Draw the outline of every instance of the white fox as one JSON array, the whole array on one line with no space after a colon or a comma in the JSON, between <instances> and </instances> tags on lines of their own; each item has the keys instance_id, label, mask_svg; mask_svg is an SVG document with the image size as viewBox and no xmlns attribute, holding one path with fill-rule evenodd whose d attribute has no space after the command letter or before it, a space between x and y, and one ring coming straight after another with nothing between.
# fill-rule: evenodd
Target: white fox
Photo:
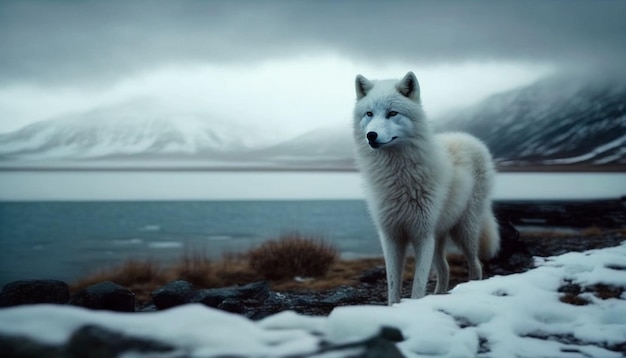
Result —
<instances>
[{"instance_id":1,"label":"white fox","mask_svg":"<svg viewBox=\"0 0 626 358\"><path fill-rule=\"evenodd\" d=\"M356 102L354 112L354 138L356 142L357 162L365 180L368 206L379 233L385 259L388 285L388 301L390 305L400 301L403 269L408 246L413 245L416 263L411 298L424 297L431 264L438 274L435 294L448 291L449 269L445 254L446 243L449 237L461 249L469 264L469 279L482 279L482 268L479 259L489 259L499 251L500 241L497 224L492 211L490 197L495 177L493 160L486 146L479 140L467 134L453 133L435 135L426 119L421 105L419 84L414 74L410 71L400 80L371 81L360 75L356 77Z\"/></svg>"}]
</instances>

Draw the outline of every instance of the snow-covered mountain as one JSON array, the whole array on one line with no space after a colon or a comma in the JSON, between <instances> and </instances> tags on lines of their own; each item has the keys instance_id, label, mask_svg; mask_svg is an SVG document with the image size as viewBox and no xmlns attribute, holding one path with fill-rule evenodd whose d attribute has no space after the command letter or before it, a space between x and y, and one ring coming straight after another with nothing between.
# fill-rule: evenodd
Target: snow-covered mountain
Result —
<instances>
[{"instance_id":1,"label":"snow-covered mountain","mask_svg":"<svg viewBox=\"0 0 626 358\"><path fill-rule=\"evenodd\" d=\"M532 85L493 96L470 108L453 114L437 122L439 130L456 130L469 132L484 140L492 151L500 167L511 166L522 167L531 165L570 166L597 168L605 167L626 168L626 82L616 79L608 80L604 78L569 77L559 76L540 81Z\"/></svg>"},{"instance_id":2,"label":"snow-covered mountain","mask_svg":"<svg viewBox=\"0 0 626 358\"><path fill-rule=\"evenodd\" d=\"M99 168L105 167L136 168L176 168L185 167L220 168L339 169L354 169L353 142L348 125L351 119L346 117L346 127L322 128L294 137L279 137L275 134L203 115L173 113L150 101L132 101L125 104L111 106L69 116L35 123L12 133L0 134L0 168L28 167ZM528 86L492 96L474 106L433 121L439 131L456 130L469 132L484 140L492 151L500 168L525 168L541 166L577 169L626 169L626 81L590 80L583 77L553 77Z\"/></svg>"},{"instance_id":3,"label":"snow-covered mountain","mask_svg":"<svg viewBox=\"0 0 626 358\"><path fill-rule=\"evenodd\" d=\"M340 128L328 127L314 130L267 148L256 151L253 155L259 159L282 166L305 168L310 167L314 168L335 169L350 169L354 168L354 153L352 136L349 128Z\"/></svg>"},{"instance_id":4,"label":"snow-covered mountain","mask_svg":"<svg viewBox=\"0 0 626 358\"><path fill-rule=\"evenodd\" d=\"M187 157L201 157L205 159L218 159L230 152L246 150L251 144L241 137L228 135L238 130L232 125L213 120L209 121L199 116L191 115L180 115L173 117L156 104L144 101L131 101L133 102L98 109L65 117L38 122L11 133L0 134L0 160L20 160L31 161L54 160L77 161L89 159L155 159Z\"/></svg>"},{"instance_id":5,"label":"snow-covered mountain","mask_svg":"<svg viewBox=\"0 0 626 358\"><path fill-rule=\"evenodd\" d=\"M209 116L176 114L153 101L142 99L34 123L11 133L0 134L0 167L17 168L32 167L43 168L169 168L185 167L204 168L278 168L343 169L353 167L352 141L348 132L333 128L319 129L295 138L289 137L282 139L275 134L261 132L253 127L217 120Z\"/></svg>"}]
</instances>

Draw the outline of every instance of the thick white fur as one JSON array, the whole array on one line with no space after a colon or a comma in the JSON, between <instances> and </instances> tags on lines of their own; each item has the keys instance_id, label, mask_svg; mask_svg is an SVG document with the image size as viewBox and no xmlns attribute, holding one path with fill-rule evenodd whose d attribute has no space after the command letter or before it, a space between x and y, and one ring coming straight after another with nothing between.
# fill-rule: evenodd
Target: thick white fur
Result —
<instances>
[{"instance_id":1,"label":"thick white fur","mask_svg":"<svg viewBox=\"0 0 626 358\"><path fill-rule=\"evenodd\" d=\"M438 277L435 293L444 293L448 290L449 269L445 254L446 241L450 238L461 249L468 261L470 279L482 279L482 269L479 258L486 259L493 257L499 249L500 239L492 210L490 197L495 175L494 165L489 151L481 141L469 135L460 133L434 134L422 110L419 85L413 73L409 72L402 80L370 81L360 75L356 78L357 100L354 111L354 135L357 151L357 162L365 179L369 210L378 229L385 259L388 285L388 304L400 302L403 267L408 247L413 246L416 262L411 298L424 297L431 264L436 269ZM375 141L373 136L370 132L376 132Z\"/></svg>"}]
</instances>

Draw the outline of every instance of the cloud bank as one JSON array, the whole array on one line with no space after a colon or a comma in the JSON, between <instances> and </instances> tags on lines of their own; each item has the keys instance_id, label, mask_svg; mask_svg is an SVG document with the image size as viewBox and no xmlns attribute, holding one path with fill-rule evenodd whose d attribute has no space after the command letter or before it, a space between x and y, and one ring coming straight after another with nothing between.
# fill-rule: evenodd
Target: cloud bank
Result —
<instances>
[{"instance_id":1,"label":"cloud bank","mask_svg":"<svg viewBox=\"0 0 626 358\"><path fill-rule=\"evenodd\" d=\"M626 56L623 35L626 31L626 3L621 1L570 1L524 2L511 1L435 2L389 1L338 1L176 1L95 1L85 2L63 1L3 1L0 5L0 47L7 49L0 57L0 85L10 82L63 83L81 82L96 85L135 73L172 64L215 63L246 63L319 54L335 54L372 63L407 62L418 64L506 61L554 63L571 66L589 65L602 67L624 63Z\"/></svg>"}]
</instances>

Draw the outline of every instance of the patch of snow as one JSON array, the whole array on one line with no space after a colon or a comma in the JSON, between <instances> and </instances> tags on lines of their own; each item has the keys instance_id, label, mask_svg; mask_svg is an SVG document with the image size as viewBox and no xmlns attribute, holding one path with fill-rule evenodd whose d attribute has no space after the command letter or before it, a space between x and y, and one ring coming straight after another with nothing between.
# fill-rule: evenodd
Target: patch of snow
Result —
<instances>
[{"instance_id":1,"label":"patch of snow","mask_svg":"<svg viewBox=\"0 0 626 358\"><path fill-rule=\"evenodd\" d=\"M626 135L623 136L612 141L604 144L594 149L590 152L579 156L567 158L563 158L550 160L546 160L542 161L543 164L550 165L554 165L573 164L582 162L588 160L592 159L597 156L597 155L613 149L622 147L626 142Z\"/></svg>"},{"instance_id":2,"label":"patch of snow","mask_svg":"<svg viewBox=\"0 0 626 358\"><path fill-rule=\"evenodd\" d=\"M418 300L407 299L393 306L358 306L338 307L327 317L309 317L288 311L254 322L240 316L197 305L188 305L160 312L137 314L102 312L67 306L39 305L0 309L0 334L26 336L51 344L63 344L73 331L84 325L95 324L133 336L151 338L179 347L194 356L211 357L223 356L268 357L298 356L317 352L322 341L341 344L363 340L378 333L381 327L390 326L401 330L405 339L396 345L408 357L622 357L621 353L607 348L626 342L626 301L622 298L599 299L590 293L585 296L591 303L581 306L571 305L560 301L559 288L568 282L586 286L600 283L626 287L626 271L621 269L626 261L626 241L621 246L536 259L536 268L524 273L459 284L448 295L431 295ZM568 340L546 339L541 337L572 337ZM341 357L345 352L319 355Z\"/></svg>"}]
</instances>

